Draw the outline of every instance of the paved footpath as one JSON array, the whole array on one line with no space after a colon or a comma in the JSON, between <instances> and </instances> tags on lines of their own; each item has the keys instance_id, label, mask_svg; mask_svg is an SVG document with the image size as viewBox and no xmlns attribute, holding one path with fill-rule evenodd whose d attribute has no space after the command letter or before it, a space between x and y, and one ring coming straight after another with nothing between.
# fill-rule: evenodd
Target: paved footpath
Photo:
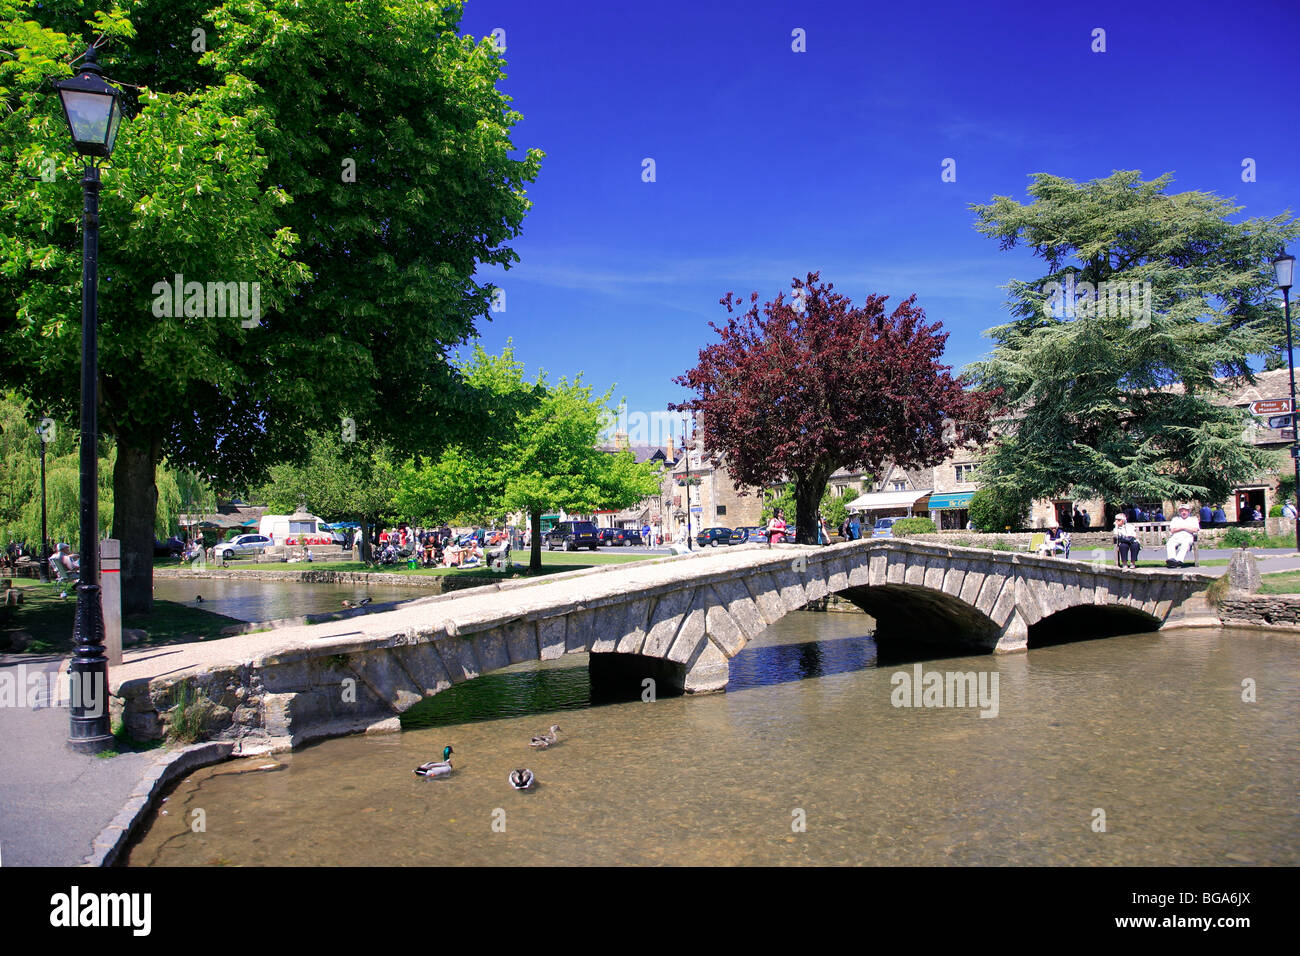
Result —
<instances>
[{"instance_id":1,"label":"paved footpath","mask_svg":"<svg viewBox=\"0 0 1300 956\"><path fill-rule=\"evenodd\" d=\"M157 758L154 752L126 754L111 759L79 754L65 747L69 731L69 709L50 705L49 689L62 659L35 655L4 655L0 657L0 679L15 683L22 677L33 690L34 701L18 697L23 706L0 706L0 861L5 865L79 865L85 861L97 836L125 804Z\"/></svg>"}]
</instances>

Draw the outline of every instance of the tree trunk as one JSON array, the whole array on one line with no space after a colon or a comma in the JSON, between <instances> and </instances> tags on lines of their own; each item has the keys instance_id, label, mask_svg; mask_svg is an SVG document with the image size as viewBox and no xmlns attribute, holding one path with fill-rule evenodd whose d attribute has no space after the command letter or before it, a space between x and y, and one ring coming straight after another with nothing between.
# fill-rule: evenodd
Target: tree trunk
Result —
<instances>
[{"instance_id":1,"label":"tree trunk","mask_svg":"<svg viewBox=\"0 0 1300 956\"><path fill-rule=\"evenodd\" d=\"M822 464L818 464L808 471L795 474L795 489L797 544L819 544L819 510L821 499L825 492L827 478L831 470Z\"/></svg>"},{"instance_id":2,"label":"tree trunk","mask_svg":"<svg viewBox=\"0 0 1300 956\"><path fill-rule=\"evenodd\" d=\"M529 514L531 544L529 568L530 573L538 575L541 571L541 511L534 511Z\"/></svg>"},{"instance_id":3,"label":"tree trunk","mask_svg":"<svg viewBox=\"0 0 1300 956\"><path fill-rule=\"evenodd\" d=\"M371 559L371 551L368 531L369 523L365 516L359 516L358 521L357 556L364 563L369 564Z\"/></svg>"},{"instance_id":4,"label":"tree trunk","mask_svg":"<svg viewBox=\"0 0 1300 956\"><path fill-rule=\"evenodd\" d=\"M157 444L139 447L118 435L114 477L113 537L120 541L121 555L121 598L123 614L149 613L152 609L153 593L152 579L154 535L157 499L155 472L159 451Z\"/></svg>"}]
</instances>

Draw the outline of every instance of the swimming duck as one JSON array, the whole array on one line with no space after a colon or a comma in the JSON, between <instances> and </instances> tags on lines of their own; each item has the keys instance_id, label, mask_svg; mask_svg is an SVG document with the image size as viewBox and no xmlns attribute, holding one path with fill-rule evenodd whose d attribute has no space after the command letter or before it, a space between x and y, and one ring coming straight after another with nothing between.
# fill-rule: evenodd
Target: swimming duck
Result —
<instances>
[{"instance_id":1,"label":"swimming duck","mask_svg":"<svg viewBox=\"0 0 1300 956\"><path fill-rule=\"evenodd\" d=\"M548 733L542 735L531 737L530 746L540 749L545 749L554 744L558 741L558 732L560 728L556 725L552 725Z\"/></svg>"},{"instance_id":2,"label":"swimming duck","mask_svg":"<svg viewBox=\"0 0 1300 956\"><path fill-rule=\"evenodd\" d=\"M508 778L510 784L514 789L521 790L526 790L533 786L535 778L531 769L523 768L512 770Z\"/></svg>"},{"instance_id":3,"label":"swimming duck","mask_svg":"<svg viewBox=\"0 0 1300 956\"><path fill-rule=\"evenodd\" d=\"M445 746L443 752L443 761L430 761L419 766L413 772L418 775L428 777L435 777L450 774L453 769L449 758L454 752L452 746Z\"/></svg>"}]
</instances>

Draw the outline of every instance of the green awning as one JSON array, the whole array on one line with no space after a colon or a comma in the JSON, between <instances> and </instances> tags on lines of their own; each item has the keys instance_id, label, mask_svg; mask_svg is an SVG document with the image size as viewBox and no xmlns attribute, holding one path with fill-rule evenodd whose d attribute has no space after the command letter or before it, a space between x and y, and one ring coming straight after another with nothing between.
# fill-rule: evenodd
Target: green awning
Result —
<instances>
[{"instance_id":1,"label":"green awning","mask_svg":"<svg viewBox=\"0 0 1300 956\"><path fill-rule=\"evenodd\" d=\"M973 492L968 492L932 494L928 505L931 510L947 510L967 508L974 494Z\"/></svg>"}]
</instances>

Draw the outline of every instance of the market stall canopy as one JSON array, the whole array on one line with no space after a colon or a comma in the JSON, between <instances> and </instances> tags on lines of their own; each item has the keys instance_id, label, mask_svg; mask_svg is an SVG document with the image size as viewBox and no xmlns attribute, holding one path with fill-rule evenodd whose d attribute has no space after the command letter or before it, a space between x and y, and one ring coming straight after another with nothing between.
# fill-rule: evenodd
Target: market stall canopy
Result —
<instances>
[{"instance_id":1,"label":"market stall canopy","mask_svg":"<svg viewBox=\"0 0 1300 956\"><path fill-rule=\"evenodd\" d=\"M943 493L932 494L928 506L932 510L952 510L968 508L974 492L970 491L967 492Z\"/></svg>"},{"instance_id":2,"label":"market stall canopy","mask_svg":"<svg viewBox=\"0 0 1300 956\"><path fill-rule=\"evenodd\" d=\"M911 509L921 507L922 500L931 497L931 489L920 491L915 490L907 491L893 491L864 494L855 499L846 506L849 511L869 511L904 508Z\"/></svg>"}]
</instances>

